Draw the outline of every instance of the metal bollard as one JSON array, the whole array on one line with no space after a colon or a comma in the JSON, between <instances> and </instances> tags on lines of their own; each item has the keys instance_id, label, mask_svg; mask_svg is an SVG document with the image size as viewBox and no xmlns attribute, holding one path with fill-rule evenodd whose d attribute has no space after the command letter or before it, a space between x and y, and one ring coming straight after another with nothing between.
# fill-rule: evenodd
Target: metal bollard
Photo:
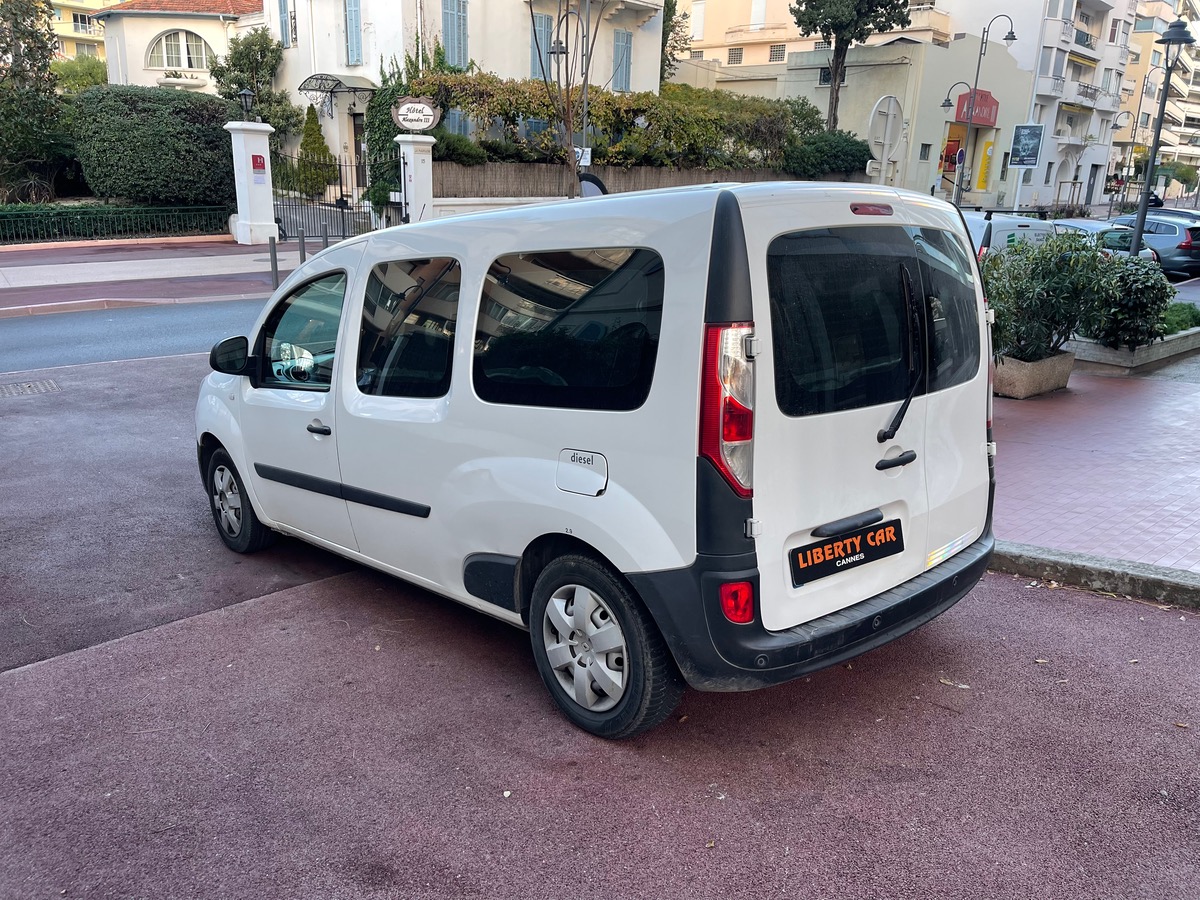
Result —
<instances>
[{"instance_id":1,"label":"metal bollard","mask_svg":"<svg viewBox=\"0 0 1200 900\"><path fill-rule=\"evenodd\" d=\"M273 289L278 288L280 283L278 262L277 245L276 237L269 237L269 248Z\"/></svg>"},{"instance_id":2,"label":"metal bollard","mask_svg":"<svg viewBox=\"0 0 1200 900\"><path fill-rule=\"evenodd\" d=\"M306 260L305 232L301 227L297 231L297 235L299 248L299 262L302 266Z\"/></svg>"},{"instance_id":3,"label":"metal bollard","mask_svg":"<svg viewBox=\"0 0 1200 900\"><path fill-rule=\"evenodd\" d=\"M321 227L322 249L328 249L329 245L328 226L328 222L322 222Z\"/></svg>"}]
</instances>

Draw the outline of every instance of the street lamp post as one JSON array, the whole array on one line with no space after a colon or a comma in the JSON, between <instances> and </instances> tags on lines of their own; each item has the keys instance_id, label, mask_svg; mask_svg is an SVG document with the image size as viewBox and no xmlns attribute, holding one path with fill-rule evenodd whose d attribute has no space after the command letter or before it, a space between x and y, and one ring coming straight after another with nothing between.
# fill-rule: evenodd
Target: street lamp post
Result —
<instances>
[{"instance_id":1,"label":"street lamp post","mask_svg":"<svg viewBox=\"0 0 1200 900\"><path fill-rule=\"evenodd\" d=\"M976 109L976 97L983 56L986 56L990 30L993 24L999 19L1006 19L1009 25L1009 30L1003 39L1007 46L1011 47L1012 43L1017 40L1012 19L1007 14L999 14L991 19L983 30L974 81L971 89L967 120L967 132L965 144L966 158L963 165L970 167L971 163L971 139ZM961 178L954 197L955 205L960 204L961 200L962 189Z\"/></svg>"},{"instance_id":2,"label":"street lamp post","mask_svg":"<svg viewBox=\"0 0 1200 900\"><path fill-rule=\"evenodd\" d=\"M1127 192L1128 161L1131 151L1122 152L1120 163L1121 163L1119 175L1121 182L1122 203L1124 203ZM1118 113L1111 124L1111 130L1114 134L1123 127L1121 116L1129 116L1132 123L1136 123L1133 113L1126 110ZM1108 214L1111 219L1115 193L1110 193L1109 210ZM1131 126L1131 149L1136 131L1135 124Z\"/></svg>"},{"instance_id":3,"label":"street lamp post","mask_svg":"<svg viewBox=\"0 0 1200 900\"><path fill-rule=\"evenodd\" d=\"M955 105L949 96L958 86L971 87L964 81L960 81L955 83L948 88L946 96L940 106L947 111L953 109ZM965 149L964 152L964 165L959 165L956 160L954 190L955 203L960 195L959 186L961 182L963 169L965 165Z\"/></svg>"},{"instance_id":4,"label":"street lamp post","mask_svg":"<svg viewBox=\"0 0 1200 900\"><path fill-rule=\"evenodd\" d=\"M1164 80L1158 115L1154 128L1152 144L1145 167L1145 177L1142 188L1130 246L1134 248L1140 247L1140 242L1143 235L1153 181L1156 160L1161 141L1161 134L1172 72L1185 46L1195 43L1195 39L1188 32L1186 23L1181 19L1177 19L1155 43L1164 45Z\"/></svg>"}]
</instances>

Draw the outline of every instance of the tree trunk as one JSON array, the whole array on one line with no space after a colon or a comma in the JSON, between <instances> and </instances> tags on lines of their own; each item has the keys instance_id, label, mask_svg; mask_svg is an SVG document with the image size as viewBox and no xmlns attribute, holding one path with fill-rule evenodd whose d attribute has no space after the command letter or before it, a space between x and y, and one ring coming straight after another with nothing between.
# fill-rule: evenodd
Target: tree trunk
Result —
<instances>
[{"instance_id":1,"label":"tree trunk","mask_svg":"<svg viewBox=\"0 0 1200 900\"><path fill-rule=\"evenodd\" d=\"M838 130L838 107L840 99L840 89L846 66L846 59L850 43L839 37L835 41L830 62L830 73L831 79L828 111L827 118L827 131L832 132Z\"/></svg>"}]
</instances>

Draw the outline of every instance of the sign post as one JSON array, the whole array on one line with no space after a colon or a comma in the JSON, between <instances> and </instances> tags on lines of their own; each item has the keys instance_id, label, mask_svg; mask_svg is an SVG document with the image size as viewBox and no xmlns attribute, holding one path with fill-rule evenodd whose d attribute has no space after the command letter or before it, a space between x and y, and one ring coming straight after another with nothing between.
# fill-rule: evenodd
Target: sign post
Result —
<instances>
[{"instance_id":1,"label":"sign post","mask_svg":"<svg viewBox=\"0 0 1200 900\"><path fill-rule=\"evenodd\" d=\"M404 173L402 222L418 222L432 217L433 209L432 149L437 140L428 134L416 133L431 130L441 120L441 111L429 97L403 97L396 101L391 110L392 117L397 126L408 132L396 136L394 140L400 148L404 162Z\"/></svg>"}]
</instances>

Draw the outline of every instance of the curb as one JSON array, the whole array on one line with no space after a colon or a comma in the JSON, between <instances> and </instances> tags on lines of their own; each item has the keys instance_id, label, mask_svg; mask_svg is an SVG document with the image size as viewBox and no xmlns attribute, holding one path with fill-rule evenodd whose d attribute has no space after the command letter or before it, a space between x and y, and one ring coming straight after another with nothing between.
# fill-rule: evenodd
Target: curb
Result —
<instances>
[{"instance_id":1,"label":"curb","mask_svg":"<svg viewBox=\"0 0 1200 900\"><path fill-rule=\"evenodd\" d=\"M95 310L226 301L241 300L258 300L265 302L269 295L254 293L178 298L90 299L0 308L0 319Z\"/></svg>"},{"instance_id":2,"label":"curb","mask_svg":"<svg viewBox=\"0 0 1200 900\"><path fill-rule=\"evenodd\" d=\"M1050 549L1025 544L997 541L989 567L992 571L1025 576L1079 586L1090 590L1147 599L1188 608L1200 608L1200 574L1189 571Z\"/></svg>"},{"instance_id":3,"label":"curb","mask_svg":"<svg viewBox=\"0 0 1200 900\"><path fill-rule=\"evenodd\" d=\"M215 235L168 236L154 238L117 238L93 240L61 241L48 241L19 244L10 244L0 245L0 253L15 251L74 249L94 247L131 246L154 244L217 242L234 242L232 234L217 234Z\"/></svg>"}]
</instances>

